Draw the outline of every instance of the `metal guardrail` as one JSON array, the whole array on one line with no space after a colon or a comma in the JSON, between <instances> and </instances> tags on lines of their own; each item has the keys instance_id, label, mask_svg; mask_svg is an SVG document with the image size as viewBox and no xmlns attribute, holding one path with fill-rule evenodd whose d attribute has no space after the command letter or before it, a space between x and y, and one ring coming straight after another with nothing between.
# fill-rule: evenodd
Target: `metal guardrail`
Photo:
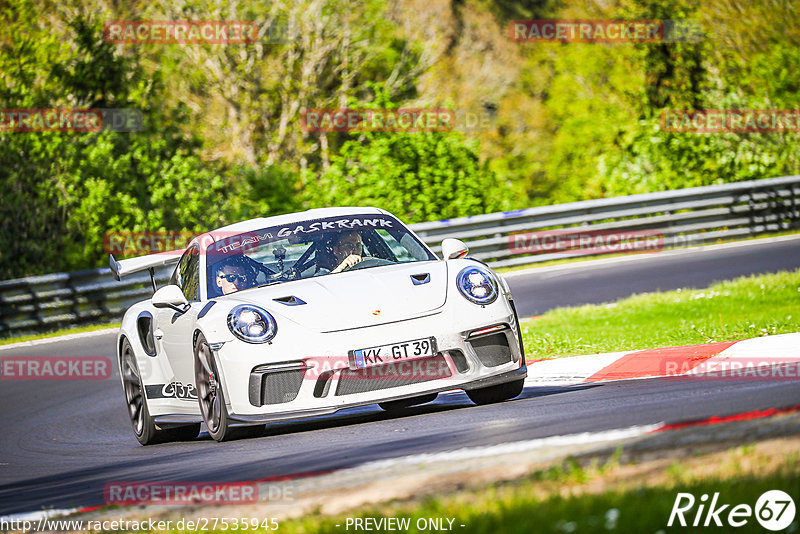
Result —
<instances>
[{"instance_id":1,"label":"metal guardrail","mask_svg":"<svg viewBox=\"0 0 800 534\"><path fill-rule=\"evenodd\" d=\"M471 257L485 262L494 268L517 266L573 256L586 256L584 251L531 254L516 254L511 240L519 233L568 231L578 233L616 231L649 231L663 236L663 248L687 246L788 230L800 227L800 175L778 178L691 188L546 206L411 225L415 232L438 253L441 240L448 237L458 238L467 243Z\"/></svg>"},{"instance_id":2,"label":"metal guardrail","mask_svg":"<svg viewBox=\"0 0 800 534\"><path fill-rule=\"evenodd\" d=\"M556 259L587 255L587 250L567 250L534 254L527 253L512 245L519 234L530 235L534 232L572 233L603 232L646 232L660 234L663 248L680 247L783 231L800 227L800 176L785 177L553 205L410 225L414 231L439 254L441 240L451 237L463 240L470 247L470 256L496 268L531 264ZM148 274L140 273L116 282L107 268L68 273L61 273L0 282L0 337L24 333L34 333L67 326L118 320L127 307L151 294ZM172 267L156 271L156 281L162 283L167 280Z\"/></svg>"},{"instance_id":3,"label":"metal guardrail","mask_svg":"<svg viewBox=\"0 0 800 534\"><path fill-rule=\"evenodd\" d=\"M69 326L107 322L121 319L125 309L132 304L151 296L152 290L149 276L146 272L126 277L122 283L115 281L108 268L30 277L0 282L0 337L41 332ZM163 269L156 272L156 281L163 283L169 279L172 269Z\"/></svg>"}]
</instances>

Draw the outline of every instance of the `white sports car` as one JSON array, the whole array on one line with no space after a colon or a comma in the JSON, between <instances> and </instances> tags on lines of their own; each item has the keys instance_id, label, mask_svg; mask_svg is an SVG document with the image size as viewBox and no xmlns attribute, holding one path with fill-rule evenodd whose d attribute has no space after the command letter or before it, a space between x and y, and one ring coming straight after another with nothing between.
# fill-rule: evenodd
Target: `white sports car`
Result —
<instances>
[{"instance_id":1,"label":"white sports car","mask_svg":"<svg viewBox=\"0 0 800 534\"><path fill-rule=\"evenodd\" d=\"M122 383L134 433L141 444L196 438L203 422L214 440L225 441L237 427L260 425L277 420L333 413L344 408L375 403L389 411L433 401L439 392L462 388L475 404L498 402L520 395L526 371L518 321L507 282L481 262L466 258L467 248L460 240L445 239L442 244L444 260L439 260L415 234L391 214L377 208L326 208L236 223L195 237L186 249L118 261L110 256L110 266L115 278L172 263L177 263L168 285L155 290L151 298L131 306L123 317L117 344Z\"/></svg>"}]
</instances>

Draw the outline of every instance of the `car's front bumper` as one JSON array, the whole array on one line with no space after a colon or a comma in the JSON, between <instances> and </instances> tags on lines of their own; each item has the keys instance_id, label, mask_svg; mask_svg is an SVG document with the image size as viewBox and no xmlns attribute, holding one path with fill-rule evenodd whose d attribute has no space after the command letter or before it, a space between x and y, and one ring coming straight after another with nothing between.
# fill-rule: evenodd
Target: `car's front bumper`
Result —
<instances>
[{"instance_id":1,"label":"car's front bumper","mask_svg":"<svg viewBox=\"0 0 800 534\"><path fill-rule=\"evenodd\" d=\"M444 386L440 383L438 387L432 389L429 382L429 387L420 392L399 394L399 391L386 392L379 400L367 401L362 399L348 404L340 404L334 407L312 408L301 409L294 411L287 411L266 415L252 415L230 414L231 420L241 423L265 423L283 420L332 414L343 409L381 402L403 399L431 393L438 393L453 390L453 384ZM469 383L467 389L475 389L497 385L526 378L528 369L524 366L506 372L475 380ZM390 397L389 393L395 394Z\"/></svg>"},{"instance_id":2,"label":"car's front bumper","mask_svg":"<svg viewBox=\"0 0 800 534\"><path fill-rule=\"evenodd\" d=\"M492 306L484 307L443 309L435 313L404 321L353 330L324 333L308 333L301 339L285 336L281 344L253 345L235 341L225 343L214 350L229 415L234 420L246 423L257 423L333 413L344 408L411 397L454 389L475 389L517 380L527 375L519 343L518 325L509 301L500 298ZM355 349L426 337L436 338L437 356L418 360L405 360L362 370L349 369L348 352ZM476 336L470 333L494 325L503 325L502 330Z\"/></svg>"}]
</instances>

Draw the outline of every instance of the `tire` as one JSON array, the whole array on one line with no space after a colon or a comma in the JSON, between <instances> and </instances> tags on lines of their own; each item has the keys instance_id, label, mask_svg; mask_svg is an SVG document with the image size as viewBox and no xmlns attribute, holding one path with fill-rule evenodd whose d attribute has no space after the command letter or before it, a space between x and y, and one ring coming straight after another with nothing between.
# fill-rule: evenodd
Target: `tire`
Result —
<instances>
[{"instance_id":1,"label":"tire","mask_svg":"<svg viewBox=\"0 0 800 534\"><path fill-rule=\"evenodd\" d=\"M485 405L500 402L511 399L518 396L522 392L524 385L524 378L518 380L497 385L473 390L467 390L466 393L472 402L478 405Z\"/></svg>"},{"instance_id":2,"label":"tire","mask_svg":"<svg viewBox=\"0 0 800 534\"><path fill-rule=\"evenodd\" d=\"M224 393L219 384L219 373L212 353L203 335L199 333L194 349L196 387L199 405L203 420L210 435L215 441L222 442L230 439L234 433L225 403ZM203 357L208 367L203 363Z\"/></svg>"},{"instance_id":3,"label":"tire","mask_svg":"<svg viewBox=\"0 0 800 534\"><path fill-rule=\"evenodd\" d=\"M158 429L149 411L140 372L131 345L127 339L123 339L120 360L120 370L123 380L123 387L129 416L134 434L141 445L148 445L173 441L184 441L194 439L199 434L200 424L194 424L164 429Z\"/></svg>"},{"instance_id":4,"label":"tire","mask_svg":"<svg viewBox=\"0 0 800 534\"><path fill-rule=\"evenodd\" d=\"M399 411L410 407L431 402L437 398L438 394L437 393L433 393L416 397L378 403L381 408L386 411L391 412Z\"/></svg>"}]
</instances>

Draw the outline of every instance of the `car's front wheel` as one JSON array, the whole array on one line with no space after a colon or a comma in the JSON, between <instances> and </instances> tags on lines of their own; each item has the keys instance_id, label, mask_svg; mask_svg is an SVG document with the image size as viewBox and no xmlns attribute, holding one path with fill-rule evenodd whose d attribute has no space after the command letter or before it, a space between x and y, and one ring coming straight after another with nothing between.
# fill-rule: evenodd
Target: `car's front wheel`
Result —
<instances>
[{"instance_id":1,"label":"car's front wheel","mask_svg":"<svg viewBox=\"0 0 800 534\"><path fill-rule=\"evenodd\" d=\"M127 408L135 436L141 445L148 445L173 441L183 441L195 438L199 434L200 424L193 424L165 429L159 429L149 411L140 371L130 343L127 339L123 339L120 360L120 371L122 376Z\"/></svg>"},{"instance_id":2,"label":"car's front wheel","mask_svg":"<svg viewBox=\"0 0 800 534\"><path fill-rule=\"evenodd\" d=\"M497 385L473 390L467 390L466 393L470 399L476 404L481 405L496 403L511 399L521 394L524 386L524 378L518 380Z\"/></svg>"},{"instance_id":3,"label":"car's front wheel","mask_svg":"<svg viewBox=\"0 0 800 534\"><path fill-rule=\"evenodd\" d=\"M216 363L210 348L203 335L199 334L195 343L194 352L196 386L199 404L203 420L210 435L213 439L219 442L230 439L233 430L225 404L224 395Z\"/></svg>"}]
</instances>

